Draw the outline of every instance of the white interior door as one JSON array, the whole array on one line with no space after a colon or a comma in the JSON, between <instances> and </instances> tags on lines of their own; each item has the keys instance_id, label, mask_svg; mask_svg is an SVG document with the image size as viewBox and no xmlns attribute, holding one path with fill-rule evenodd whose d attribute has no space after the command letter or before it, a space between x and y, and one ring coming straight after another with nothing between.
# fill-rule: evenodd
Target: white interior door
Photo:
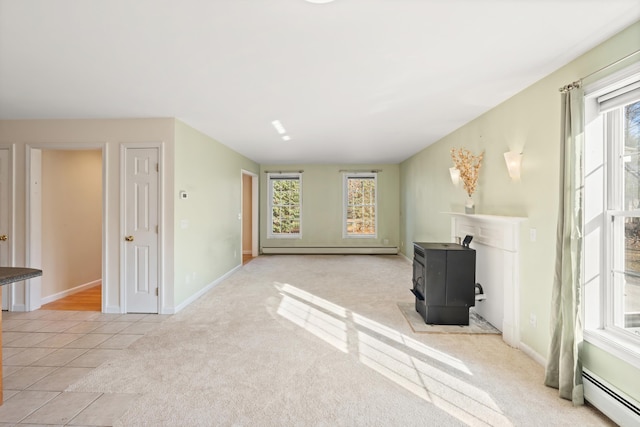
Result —
<instances>
[{"instance_id":1,"label":"white interior door","mask_svg":"<svg viewBox=\"0 0 640 427\"><path fill-rule=\"evenodd\" d=\"M11 251L11 237L10 232L11 226L10 222L11 204L11 199L10 190L11 186L10 179L10 153L9 149L0 149L0 266L11 266L11 259L10 255ZM10 293L8 292L11 285L4 285L0 290L4 291L2 301L2 310L8 310L9 306Z\"/></svg>"},{"instance_id":2,"label":"white interior door","mask_svg":"<svg viewBox=\"0 0 640 427\"><path fill-rule=\"evenodd\" d=\"M159 240L158 235L159 167L159 148L125 148L125 154L124 201L125 221L124 228L125 232L124 241L124 272L126 292L126 312L133 313L158 313L159 268L158 251Z\"/></svg>"}]
</instances>

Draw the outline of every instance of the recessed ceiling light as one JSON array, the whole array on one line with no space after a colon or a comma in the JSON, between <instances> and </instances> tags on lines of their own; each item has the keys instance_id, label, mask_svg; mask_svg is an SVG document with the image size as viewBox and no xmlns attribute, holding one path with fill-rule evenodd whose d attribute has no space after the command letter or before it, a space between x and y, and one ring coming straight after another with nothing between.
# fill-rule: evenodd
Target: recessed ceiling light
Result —
<instances>
[{"instance_id":1,"label":"recessed ceiling light","mask_svg":"<svg viewBox=\"0 0 640 427\"><path fill-rule=\"evenodd\" d=\"M307 2L317 4L323 4L332 2L335 0L306 0Z\"/></svg>"},{"instance_id":2,"label":"recessed ceiling light","mask_svg":"<svg viewBox=\"0 0 640 427\"><path fill-rule=\"evenodd\" d=\"M291 139L289 135L285 135L281 138L285 141L289 141Z\"/></svg>"},{"instance_id":3,"label":"recessed ceiling light","mask_svg":"<svg viewBox=\"0 0 640 427\"><path fill-rule=\"evenodd\" d=\"M271 122L273 123L272 124L279 134L285 134L286 132L285 128L283 126L279 120L275 120Z\"/></svg>"}]
</instances>

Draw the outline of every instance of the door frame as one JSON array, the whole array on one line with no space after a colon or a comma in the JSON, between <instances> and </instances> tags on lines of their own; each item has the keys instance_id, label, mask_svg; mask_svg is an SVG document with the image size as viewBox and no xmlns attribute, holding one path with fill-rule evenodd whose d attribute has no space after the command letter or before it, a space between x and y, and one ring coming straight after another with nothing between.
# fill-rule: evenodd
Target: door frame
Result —
<instances>
[{"instance_id":1,"label":"door frame","mask_svg":"<svg viewBox=\"0 0 640 427\"><path fill-rule=\"evenodd\" d=\"M8 180L9 178L8 187L9 191L8 198L9 207L8 212L8 221L9 243L7 248L8 252L8 266L13 266L15 261L15 224L14 220L15 216L15 144L0 144L0 150L7 150L9 155ZM13 297L14 283L3 286L0 290L2 293L2 303L7 302L7 311L13 311L14 305Z\"/></svg>"},{"instance_id":2,"label":"door frame","mask_svg":"<svg viewBox=\"0 0 640 427\"><path fill-rule=\"evenodd\" d=\"M121 313L127 313L127 306L126 297L127 293L126 282L126 273L123 267L126 265L125 254L125 242L124 237L128 231L125 229L126 219L126 190L125 186L126 182L126 169L125 165L127 149L146 148L154 148L158 150L158 163L159 167L158 176L158 215L157 266L158 288L157 313L161 315L165 300L164 277L164 184L164 144L161 142L131 142L127 143L123 142L120 146L120 227L118 239L120 243L119 247L120 253L120 297L119 302Z\"/></svg>"},{"instance_id":3,"label":"door frame","mask_svg":"<svg viewBox=\"0 0 640 427\"><path fill-rule=\"evenodd\" d=\"M37 201L32 197L38 194L36 187L41 186L41 182L34 182L34 177L41 178L41 158L39 154L44 150L74 151L83 150L100 150L102 159L102 242L102 258L101 262L102 278L102 293L101 298L102 312L106 312L106 306L110 279L107 266L107 256L109 249L107 235L108 189L107 173L108 161L108 147L106 143L34 143L25 145L26 159L26 207L25 211L26 239L26 265L31 267L33 262L41 262L42 245L41 224L42 207L41 200ZM24 311L32 311L41 308L41 277L26 281L25 294L25 304ZM38 156L37 160L32 159L34 155Z\"/></svg>"},{"instance_id":4,"label":"door frame","mask_svg":"<svg viewBox=\"0 0 640 427\"><path fill-rule=\"evenodd\" d=\"M251 219L252 223L251 227L252 231L252 246L251 244L252 257L258 256L258 228L259 220L258 222L259 204L259 176L256 174L247 170L242 169L240 178L241 182L241 219L243 213L244 205L242 201L244 194L244 175L251 176L252 194L252 210ZM244 228L241 224L240 241L240 251L242 254L243 242L243 232ZM240 264L242 264L242 256L241 260Z\"/></svg>"}]
</instances>

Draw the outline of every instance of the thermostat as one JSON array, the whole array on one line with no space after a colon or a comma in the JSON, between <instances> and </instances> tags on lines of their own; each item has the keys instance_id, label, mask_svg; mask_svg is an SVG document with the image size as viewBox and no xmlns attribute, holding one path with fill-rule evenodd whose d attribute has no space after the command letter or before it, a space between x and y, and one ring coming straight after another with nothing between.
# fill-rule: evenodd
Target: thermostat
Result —
<instances>
[{"instance_id":1,"label":"thermostat","mask_svg":"<svg viewBox=\"0 0 640 427\"><path fill-rule=\"evenodd\" d=\"M179 195L180 197L180 199L187 199L188 197L188 193L185 191L180 191Z\"/></svg>"}]
</instances>

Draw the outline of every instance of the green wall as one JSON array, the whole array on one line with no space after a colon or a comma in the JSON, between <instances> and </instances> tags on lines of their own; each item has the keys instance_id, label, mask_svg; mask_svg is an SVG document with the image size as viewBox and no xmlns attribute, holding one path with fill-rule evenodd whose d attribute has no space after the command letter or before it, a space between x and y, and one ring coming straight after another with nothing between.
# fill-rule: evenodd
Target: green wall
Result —
<instances>
[{"instance_id":1,"label":"green wall","mask_svg":"<svg viewBox=\"0 0 640 427\"><path fill-rule=\"evenodd\" d=\"M174 299L176 307L242 263L241 222L238 217L241 212L241 191L242 169L258 174L259 168L257 164L207 136L177 120L175 130L174 230ZM179 191L187 191L188 199L179 199Z\"/></svg>"},{"instance_id":2,"label":"green wall","mask_svg":"<svg viewBox=\"0 0 640 427\"><path fill-rule=\"evenodd\" d=\"M261 165L260 184L260 247L352 247L383 246L398 247L399 235L399 165L308 165ZM342 238L343 176L340 170L357 171L368 171L376 169L381 171L377 177L378 215L378 235L376 239L368 238L350 238L346 239ZM267 176L267 171L298 171L303 169L302 180L302 239L267 239Z\"/></svg>"},{"instance_id":3,"label":"green wall","mask_svg":"<svg viewBox=\"0 0 640 427\"><path fill-rule=\"evenodd\" d=\"M489 111L403 162L400 168L401 207L400 236L402 250L408 257L412 256L411 242L417 240L446 241L450 239L450 211L463 212L464 192L452 185L447 170L452 164L449 150L454 147L465 147L476 153L485 152L477 191L474 195L477 213L528 217L521 227L521 249L520 332L521 340L528 352L546 359L550 337L550 303L555 261L555 241L558 206L559 176L560 97L558 88L590 74L637 50L640 38L640 23L636 23L619 34ZM640 377L640 371L605 353L585 360L585 366L601 377L640 401L640 392L632 381ZM503 155L508 149L524 152L521 182L512 182L508 176ZM537 326L532 326L529 321L531 314L537 317ZM530 229L537 231L535 242L530 239Z\"/></svg>"}]
</instances>

